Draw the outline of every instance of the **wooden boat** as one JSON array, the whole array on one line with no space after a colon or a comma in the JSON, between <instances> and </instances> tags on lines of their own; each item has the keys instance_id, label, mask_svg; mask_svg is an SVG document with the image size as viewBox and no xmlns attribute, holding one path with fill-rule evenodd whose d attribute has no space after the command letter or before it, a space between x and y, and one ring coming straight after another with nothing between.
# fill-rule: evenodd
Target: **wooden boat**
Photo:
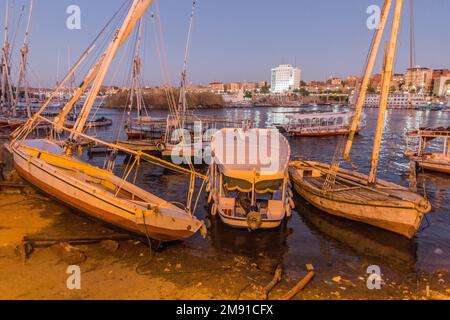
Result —
<instances>
[{"instance_id":1,"label":"wooden boat","mask_svg":"<svg viewBox=\"0 0 450 320\"><path fill-rule=\"evenodd\" d=\"M60 83L41 108L24 126L19 128L13 133L9 149L13 156L14 166L19 174L39 189L67 205L75 208L92 217L134 233L162 241L171 241L187 238L200 230L204 233L205 225L193 215L191 204L194 194L196 178L203 176L192 171L166 163L157 158L102 141L83 133L96 98L109 68L121 46L149 7L151 0L134 0L122 25L103 54L89 72L82 85L75 94L73 99L77 100L86 88L91 85L88 95L73 129L63 127L67 116L75 104L69 101L55 120L46 119L41 114L53 98L59 92L90 53L89 49ZM132 171L137 173L140 159L191 175L191 181L188 205L184 206L162 199L130 182L128 178ZM85 139L99 145L103 145L116 151L126 152L135 158L134 164L126 168L128 174L121 178L113 174L115 161L114 157L107 158L103 169L92 166L76 158L77 150ZM34 127L42 122L50 124L57 133L62 131L70 133L69 139L57 142L46 139L28 138Z\"/></svg>"},{"instance_id":2,"label":"wooden boat","mask_svg":"<svg viewBox=\"0 0 450 320\"><path fill-rule=\"evenodd\" d=\"M263 229L271 229L279 227L284 219L290 217L293 206L292 193L289 188L288 165L290 154L290 147L285 137L276 130L260 129L221 129L214 135L211 145L211 151L213 158L210 168L209 184L207 188L209 195L208 199L211 204L211 212L213 216L218 215L223 222L232 227L252 230ZM259 153L264 147L267 151L268 156L261 160ZM257 137L258 141L247 142L252 137Z\"/></svg>"},{"instance_id":3,"label":"wooden boat","mask_svg":"<svg viewBox=\"0 0 450 320\"><path fill-rule=\"evenodd\" d=\"M395 10L392 24L390 41L384 60L378 119L371 160L371 168L368 175L340 168L341 154L341 145L337 149L331 165L308 161L298 161L290 163L290 175L296 191L305 199L314 206L327 213L341 217L365 223L411 238L415 235L425 214L431 211L431 204L423 197L414 193L399 185L378 179L377 174L380 150L392 75L397 41L403 4L403 0L396 0ZM391 6L393 0L386 0L383 8L379 27L376 31L358 98L355 114L343 156L343 158L348 160L354 138L362 111L368 86Z\"/></svg>"},{"instance_id":4,"label":"wooden boat","mask_svg":"<svg viewBox=\"0 0 450 320\"><path fill-rule=\"evenodd\" d=\"M409 132L407 135L407 146L405 154L413 163L417 167L427 170L450 174L450 127L448 128L422 128L417 131ZM442 152L440 153L427 151L427 147L429 146L429 142L439 140L443 143L441 144ZM418 139L420 140L416 148L412 149L412 141Z\"/></svg>"},{"instance_id":5,"label":"wooden boat","mask_svg":"<svg viewBox=\"0 0 450 320\"><path fill-rule=\"evenodd\" d=\"M328 174L331 170L329 165L315 162L295 161L290 163L290 174L295 190L306 200L321 210L333 215L364 223L400 234L409 238L413 237L418 229L425 214L431 211L431 204L421 196L411 192L407 189L386 181L378 180L376 185L371 187L367 185L368 176L361 173L339 169L336 176L336 182L331 190L324 192Z\"/></svg>"},{"instance_id":6,"label":"wooden boat","mask_svg":"<svg viewBox=\"0 0 450 320\"><path fill-rule=\"evenodd\" d=\"M98 128L102 127L111 126L113 122L111 121L113 120L103 117L101 117L94 120L90 121L86 123L86 128L90 129L93 128ZM68 128L72 128L75 126L76 122L77 121L71 120L67 120L65 123L65 127Z\"/></svg>"},{"instance_id":7,"label":"wooden boat","mask_svg":"<svg viewBox=\"0 0 450 320\"><path fill-rule=\"evenodd\" d=\"M66 156L64 150L51 141L45 140L26 140L22 145L12 148L15 168L21 176L50 196L93 217L131 232L144 236L148 235L152 238L162 241L180 240L191 236L203 227L203 223L177 206L157 197L114 175L111 172L94 167L75 159Z\"/></svg>"},{"instance_id":8,"label":"wooden boat","mask_svg":"<svg viewBox=\"0 0 450 320\"><path fill-rule=\"evenodd\" d=\"M287 116L288 122L287 124L277 126L281 131L293 136L306 137L331 136L338 135L346 135L350 133L350 126L355 115L355 112L325 112L323 113L316 113L296 114ZM356 129L356 134L358 134L366 125L365 117L362 117Z\"/></svg>"}]
</instances>

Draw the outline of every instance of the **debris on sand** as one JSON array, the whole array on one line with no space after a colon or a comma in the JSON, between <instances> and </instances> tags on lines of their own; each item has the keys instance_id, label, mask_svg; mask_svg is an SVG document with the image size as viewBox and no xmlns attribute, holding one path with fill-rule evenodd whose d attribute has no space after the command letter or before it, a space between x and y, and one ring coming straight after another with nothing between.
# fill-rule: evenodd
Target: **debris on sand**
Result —
<instances>
[{"instance_id":1,"label":"debris on sand","mask_svg":"<svg viewBox=\"0 0 450 320\"><path fill-rule=\"evenodd\" d=\"M79 264L83 262L87 259L87 257L84 252L83 253L80 249L70 245L70 244L62 242L63 243L56 244L51 247L51 250L63 261L69 264L70 265L75 265Z\"/></svg>"},{"instance_id":2,"label":"debris on sand","mask_svg":"<svg viewBox=\"0 0 450 320\"><path fill-rule=\"evenodd\" d=\"M116 252L119 248L120 245L118 241L112 240L103 240L102 242L101 240L100 246L107 251L111 253L112 253Z\"/></svg>"}]
</instances>

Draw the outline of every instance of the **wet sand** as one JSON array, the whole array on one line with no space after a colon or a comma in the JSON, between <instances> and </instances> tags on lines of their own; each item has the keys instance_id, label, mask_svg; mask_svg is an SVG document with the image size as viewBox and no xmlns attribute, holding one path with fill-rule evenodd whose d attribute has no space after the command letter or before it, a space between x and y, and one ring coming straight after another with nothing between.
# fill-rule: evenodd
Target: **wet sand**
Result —
<instances>
[{"instance_id":1,"label":"wet sand","mask_svg":"<svg viewBox=\"0 0 450 320\"><path fill-rule=\"evenodd\" d=\"M87 260L79 264L81 269L81 290L68 290L66 284L68 263L60 259L52 248L35 248L26 263L16 250L24 236L57 237L77 236L84 237L113 234L114 231L71 210L37 193L33 193L27 194L1 194L0 199L0 299L228 299L263 299L262 288L272 279L273 273L279 261L263 250L252 259L224 247L220 255L194 246L188 241L163 246L151 256L149 248L143 239L132 239L121 242L116 252L108 251L99 244L79 245L78 248L86 254ZM367 274L363 265L348 261L342 264L331 261L326 269L321 267L316 269L317 275L306 289L298 295L297 299L450 299L450 275L446 271L411 276L404 279L392 279L387 275L383 275L382 290L368 290L366 284ZM288 274L272 292L270 299L278 299L296 284L302 275L295 278ZM213 221L211 228L221 228L221 222Z\"/></svg>"}]
</instances>

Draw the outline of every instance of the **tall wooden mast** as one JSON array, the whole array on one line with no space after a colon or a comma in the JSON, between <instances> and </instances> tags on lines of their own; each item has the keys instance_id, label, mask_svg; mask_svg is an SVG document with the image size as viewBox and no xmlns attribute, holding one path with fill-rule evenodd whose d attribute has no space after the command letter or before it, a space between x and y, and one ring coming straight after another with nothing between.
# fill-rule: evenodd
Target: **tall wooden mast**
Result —
<instances>
[{"instance_id":1,"label":"tall wooden mast","mask_svg":"<svg viewBox=\"0 0 450 320\"><path fill-rule=\"evenodd\" d=\"M24 85L24 89L28 118L31 118L31 113L28 88L28 82L26 78L27 66L28 57L29 49L29 33L31 24L33 9L33 0L30 0L30 4L28 21L25 33L25 36L23 46L20 52L21 53L20 60L20 65L17 89L15 90L19 91L23 82ZM15 106L17 103L20 96L16 93L16 97Z\"/></svg>"},{"instance_id":2,"label":"tall wooden mast","mask_svg":"<svg viewBox=\"0 0 450 320\"><path fill-rule=\"evenodd\" d=\"M381 42L392 3L392 0L386 0L383 8L381 16L379 25L377 28L374 40L367 63L357 101L355 114L346 146L344 153L344 159L349 161L350 157L350 153L355 135L357 130L360 119L362 113L371 76L378 53Z\"/></svg>"},{"instance_id":3,"label":"tall wooden mast","mask_svg":"<svg viewBox=\"0 0 450 320\"><path fill-rule=\"evenodd\" d=\"M104 54L100 59L101 61L100 67L87 98L74 127L75 134L71 134L71 139L75 139L78 137L78 133L82 132L91 110L108 70L120 47L124 40L126 40L148 8L152 1L153 0L134 0L130 10L121 27L117 32Z\"/></svg>"},{"instance_id":4,"label":"tall wooden mast","mask_svg":"<svg viewBox=\"0 0 450 320\"><path fill-rule=\"evenodd\" d=\"M196 7L196 3L197 2L193 1L192 11L191 13L188 32L187 40L186 44L185 53L181 78L179 105L178 111L182 118L182 126L184 126L184 118L187 111L186 85L187 77L187 65L190 47L191 42L193 22Z\"/></svg>"},{"instance_id":5,"label":"tall wooden mast","mask_svg":"<svg viewBox=\"0 0 450 320\"><path fill-rule=\"evenodd\" d=\"M8 30L9 26L9 0L6 0L5 7L5 17L4 34L1 58L1 91L0 104L3 110L7 105L7 100L8 94L10 94L12 90L10 90L10 84L9 77L10 73L9 56L9 51L10 47L9 40L9 34Z\"/></svg>"},{"instance_id":6,"label":"tall wooden mast","mask_svg":"<svg viewBox=\"0 0 450 320\"><path fill-rule=\"evenodd\" d=\"M386 64L383 73L379 107L378 119L376 132L371 163L371 167L368 181L369 185L374 185L376 184L380 150L381 143L385 121L385 117L389 95L395 57L397 46L397 42L401 17L403 6L403 0L396 0L396 4L388 49L386 57Z\"/></svg>"}]
</instances>

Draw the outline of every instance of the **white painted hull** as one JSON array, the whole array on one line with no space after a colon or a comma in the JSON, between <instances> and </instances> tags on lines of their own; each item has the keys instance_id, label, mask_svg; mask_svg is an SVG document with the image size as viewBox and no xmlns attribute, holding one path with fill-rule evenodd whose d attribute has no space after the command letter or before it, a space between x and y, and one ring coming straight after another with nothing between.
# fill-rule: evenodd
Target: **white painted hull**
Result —
<instances>
[{"instance_id":1,"label":"white painted hull","mask_svg":"<svg viewBox=\"0 0 450 320\"><path fill-rule=\"evenodd\" d=\"M249 229L249 226L246 219L245 218L241 218L231 217L225 215L221 212L219 210L219 216L223 223L224 223L229 226L234 228L245 229ZM273 229L277 228L281 225L282 221L283 220L267 220L263 219L261 225L258 229Z\"/></svg>"}]
</instances>

